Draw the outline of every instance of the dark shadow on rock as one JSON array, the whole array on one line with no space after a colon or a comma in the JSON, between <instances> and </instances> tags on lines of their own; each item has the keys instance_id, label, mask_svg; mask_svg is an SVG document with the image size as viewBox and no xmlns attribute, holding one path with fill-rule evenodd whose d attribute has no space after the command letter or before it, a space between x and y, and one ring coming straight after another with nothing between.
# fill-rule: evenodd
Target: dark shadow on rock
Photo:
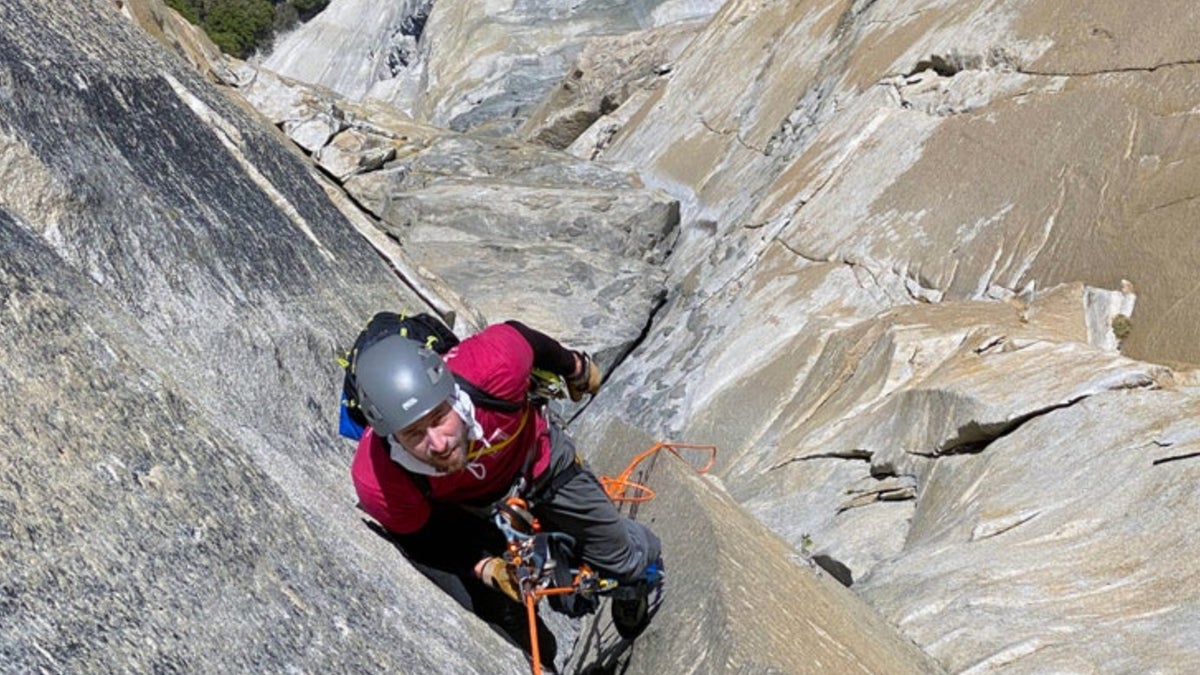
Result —
<instances>
[{"instance_id":1,"label":"dark shadow on rock","mask_svg":"<svg viewBox=\"0 0 1200 675\"><path fill-rule=\"evenodd\" d=\"M587 633L576 643L572 660L575 664L574 670L566 671L574 675L620 675L627 672L636 642L627 640L617 635L608 618L610 609L609 603L605 603L590 624ZM662 605L664 594L661 590L651 597L648 612L651 624Z\"/></svg>"},{"instance_id":2,"label":"dark shadow on rock","mask_svg":"<svg viewBox=\"0 0 1200 675\"><path fill-rule=\"evenodd\" d=\"M818 565L840 583L847 588L851 587L853 583L853 574L849 567L837 560L825 554L812 555L812 561Z\"/></svg>"},{"instance_id":3,"label":"dark shadow on rock","mask_svg":"<svg viewBox=\"0 0 1200 675\"><path fill-rule=\"evenodd\" d=\"M590 622L590 628L585 637L575 645L575 654L582 657L571 673L575 675L618 675L627 671L629 662L628 653L633 643L615 635L615 631L602 629L602 621L598 618ZM601 611L608 611L606 603Z\"/></svg>"}]
</instances>

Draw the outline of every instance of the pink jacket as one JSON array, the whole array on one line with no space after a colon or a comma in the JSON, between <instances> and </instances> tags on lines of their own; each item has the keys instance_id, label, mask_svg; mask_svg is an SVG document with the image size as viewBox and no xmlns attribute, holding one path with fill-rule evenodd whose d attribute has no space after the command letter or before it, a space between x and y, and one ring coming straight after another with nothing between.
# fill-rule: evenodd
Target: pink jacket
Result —
<instances>
[{"instance_id":1,"label":"pink jacket","mask_svg":"<svg viewBox=\"0 0 1200 675\"><path fill-rule=\"evenodd\" d=\"M475 411L487 444L474 440L467 452L477 466L450 475L428 477L428 498L410 474L390 459L388 443L368 429L361 439L351 466L351 472L361 508L389 531L399 534L413 533L423 527L430 514L430 499L441 502L487 502L503 496L515 481L529 452L534 452L532 476L540 476L549 465L550 449L547 423L539 410L529 404L515 412L500 412L477 405ZM524 401L527 392L533 361L533 349L517 330L506 324L495 324L464 340L444 356L449 369L495 397L505 400Z\"/></svg>"}]
</instances>

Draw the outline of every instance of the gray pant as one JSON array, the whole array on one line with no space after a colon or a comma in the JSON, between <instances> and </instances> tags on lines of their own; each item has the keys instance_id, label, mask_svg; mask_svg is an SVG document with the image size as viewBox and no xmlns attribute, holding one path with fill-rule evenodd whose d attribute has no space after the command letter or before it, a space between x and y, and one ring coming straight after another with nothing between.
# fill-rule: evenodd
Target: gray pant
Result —
<instances>
[{"instance_id":1,"label":"gray pant","mask_svg":"<svg viewBox=\"0 0 1200 675\"><path fill-rule=\"evenodd\" d=\"M550 424L550 431L552 452L550 466L546 474L536 483L532 492L532 511L541 522L544 530L565 532L577 540L576 550L581 559L606 576L615 577L619 583L631 583L643 577L648 565L661 555L661 543L657 536L645 526L621 515L607 495L596 476L577 455L574 443L556 424ZM573 472L572 476L564 482L554 479L564 472Z\"/></svg>"}]
</instances>

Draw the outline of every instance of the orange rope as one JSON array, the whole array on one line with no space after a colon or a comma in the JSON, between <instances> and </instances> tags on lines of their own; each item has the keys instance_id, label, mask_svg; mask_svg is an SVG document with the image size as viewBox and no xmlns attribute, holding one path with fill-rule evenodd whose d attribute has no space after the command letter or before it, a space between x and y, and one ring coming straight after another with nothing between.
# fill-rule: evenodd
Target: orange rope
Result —
<instances>
[{"instance_id":1,"label":"orange rope","mask_svg":"<svg viewBox=\"0 0 1200 675\"><path fill-rule=\"evenodd\" d=\"M694 468L698 474L706 474L715 463L716 446L665 442L659 442L636 457L626 469L617 477L599 476L601 483L611 500L615 502L642 503L652 500L656 494L649 487L632 481L631 477L641 462L650 458L661 450L666 450ZM708 458L704 465L698 468L680 454L680 450L697 451L707 451ZM635 491L633 495L628 494L630 490Z\"/></svg>"},{"instance_id":2,"label":"orange rope","mask_svg":"<svg viewBox=\"0 0 1200 675\"><path fill-rule=\"evenodd\" d=\"M706 474L715 463L716 446L663 442L659 442L636 457L624 471L616 478L602 476L598 477L607 495L613 502L646 502L654 498L654 492L644 485L635 482L630 479L640 463L655 455L661 450L666 450L694 468L698 474ZM577 576L572 587L533 589L524 593L524 603L527 613L531 651L533 675L541 675L540 649L537 631L537 603L544 597L576 592L581 576ZM698 468L679 453L684 450L691 451L706 451L708 455L707 461ZM639 491L635 496L626 495L629 490ZM535 521L535 530L540 528ZM514 562L520 563L519 556Z\"/></svg>"},{"instance_id":3,"label":"orange rope","mask_svg":"<svg viewBox=\"0 0 1200 675\"><path fill-rule=\"evenodd\" d=\"M529 638L531 647L532 669L533 675L541 675L542 669L540 658L540 650L537 629L537 623L536 604L539 599L536 594L528 592L524 594L524 603L527 611Z\"/></svg>"}]
</instances>

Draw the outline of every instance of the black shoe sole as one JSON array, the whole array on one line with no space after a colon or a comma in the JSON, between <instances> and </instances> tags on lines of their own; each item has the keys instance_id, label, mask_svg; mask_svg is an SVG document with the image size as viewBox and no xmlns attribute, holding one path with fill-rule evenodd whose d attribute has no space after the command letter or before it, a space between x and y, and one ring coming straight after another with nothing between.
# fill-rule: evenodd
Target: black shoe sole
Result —
<instances>
[{"instance_id":1,"label":"black shoe sole","mask_svg":"<svg viewBox=\"0 0 1200 675\"><path fill-rule=\"evenodd\" d=\"M624 599L614 599L612 603L611 614L614 626L621 637L632 641L642 633L649 624L649 607L648 594L643 592L637 594L636 598Z\"/></svg>"}]
</instances>

